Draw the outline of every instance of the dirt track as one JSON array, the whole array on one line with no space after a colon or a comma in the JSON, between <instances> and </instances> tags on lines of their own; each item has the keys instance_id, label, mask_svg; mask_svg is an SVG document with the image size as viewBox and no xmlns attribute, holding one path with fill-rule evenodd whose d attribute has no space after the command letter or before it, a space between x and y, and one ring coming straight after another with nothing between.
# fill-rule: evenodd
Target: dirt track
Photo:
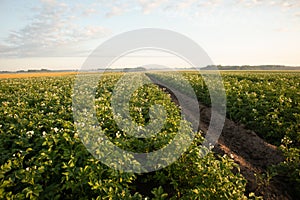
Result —
<instances>
[{"instance_id":1,"label":"dirt track","mask_svg":"<svg viewBox=\"0 0 300 200\"><path fill-rule=\"evenodd\" d=\"M268 166L279 163L285 159L276 146L269 144L262 139L253 131L246 129L245 126L238 124L226 118L222 132L217 143L213 149L214 152L221 155L226 154L232 158L240 167L240 172L248 181L246 186L247 192L253 192L257 195L263 196L266 199L276 199L281 200L288 199L292 199L289 194L285 191L286 185L277 179L272 179L268 184L264 178L259 179L258 177L267 170ZM211 108L199 104L200 116L199 125L198 130L202 130L206 134L210 124L211 114ZM156 79L149 77L151 80L166 92L169 93L173 101L179 106L178 100L174 93L174 89L167 88ZM189 121L194 121L199 118L199 116L193 116L193 112L191 107L187 105L185 109L181 111L187 116ZM176 94L180 93L178 90ZM190 97L184 97L187 99ZM257 174L257 177L254 175Z\"/></svg>"}]
</instances>

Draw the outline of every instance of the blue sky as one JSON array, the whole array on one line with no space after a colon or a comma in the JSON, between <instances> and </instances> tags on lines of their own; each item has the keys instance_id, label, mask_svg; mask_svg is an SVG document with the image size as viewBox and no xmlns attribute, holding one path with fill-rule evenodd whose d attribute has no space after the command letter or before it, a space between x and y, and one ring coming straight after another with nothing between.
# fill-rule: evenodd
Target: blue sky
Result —
<instances>
[{"instance_id":1,"label":"blue sky","mask_svg":"<svg viewBox=\"0 0 300 200\"><path fill-rule=\"evenodd\" d=\"M181 1L173 0L113 0L109 1L101 0L74 1L38 0L24 1L0 0L0 17L1 21L0 38L0 70L37 69L41 68L56 69L78 69L92 51L104 41L118 34L128 31L141 28L162 28L178 32L185 35L198 43L207 53L215 64L230 65L252 65L269 64L300 65L300 0L185 0ZM133 55L130 61L124 59L123 64L134 65L141 62L148 63L147 58L137 61ZM160 56L156 60L163 59L167 60L168 56ZM146 53L142 54L147 57Z\"/></svg>"}]
</instances>

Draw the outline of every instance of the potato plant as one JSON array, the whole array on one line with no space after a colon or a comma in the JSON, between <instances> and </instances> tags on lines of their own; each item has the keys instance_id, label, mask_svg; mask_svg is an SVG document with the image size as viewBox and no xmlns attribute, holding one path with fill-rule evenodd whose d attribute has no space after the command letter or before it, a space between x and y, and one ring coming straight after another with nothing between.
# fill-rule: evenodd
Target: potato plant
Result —
<instances>
[{"instance_id":1,"label":"potato plant","mask_svg":"<svg viewBox=\"0 0 300 200\"><path fill-rule=\"evenodd\" d=\"M76 76L67 76L65 77L46 77L15 79L1 79L0 90L0 179L0 199L7 199L150 199L209 199L213 198L224 199L246 199L245 192L246 180L238 173L233 173L233 169L238 168L229 157L215 157L211 152L202 158L203 151L208 151L197 145L204 140L199 133L187 151L173 164L163 169L146 174L138 174L119 171L109 168L91 155L81 141L74 124L72 109L72 87ZM99 124L113 143L125 149L140 152L152 151L168 144L177 130L180 118L178 109L168 96L153 85L145 85L137 90L130 100L130 115L140 126L144 126L148 121L150 105L157 101L164 106L167 111L167 119L161 132L151 138L143 140L131 137L126 137L125 133L121 131L112 118L110 103L114 85L122 74L109 74L104 76L97 87L95 106ZM192 131L190 128L185 131Z\"/></svg>"},{"instance_id":2,"label":"potato plant","mask_svg":"<svg viewBox=\"0 0 300 200\"><path fill-rule=\"evenodd\" d=\"M299 124L300 120L300 94L299 90L300 84L300 73L276 72L271 73L253 72L223 72L221 73L226 93L227 103L227 116L233 120L244 124L250 129L254 130L263 138L269 142L276 145L280 145L283 138L287 136L292 140L295 146L299 146L300 142ZM209 94L202 77L198 74L193 72L185 72L184 75L187 80L191 83L200 101L210 106Z\"/></svg>"},{"instance_id":3,"label":"potato plant","mask_svg":"<svg viewBox=\"0 0 300 200\"><path fill-rule=\"evenodd\" d=\"M221 72L222 76L227 98L227 117L237 122L245 124L247 128L253 130L268 142L272 144L276 145L282 149L286 158L284 162L275 167L278 174L286 179L289 184L291 189L290 193L299 199L300 195L300 191L299 187L300 183L300 160L299 162L300 128L300 72ZM203 80L198 74L191 72L183 73L194 88L200 101L208 105L211 103L208 100L209 96Z\"/></svg>"}]
</instances>

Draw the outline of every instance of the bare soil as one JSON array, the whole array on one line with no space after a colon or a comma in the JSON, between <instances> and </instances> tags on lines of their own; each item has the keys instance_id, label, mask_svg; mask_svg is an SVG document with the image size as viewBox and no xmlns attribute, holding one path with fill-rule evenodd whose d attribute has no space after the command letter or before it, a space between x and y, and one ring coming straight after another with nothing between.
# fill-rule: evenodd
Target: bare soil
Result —
<instances>
[{"instance_id":1,"label":"bare soil","mask_svg":"<svg viewBox=\"0 0 300 200\"><path fill-rule=\"evenodd\" d=\"M284 157L277 147L266 142L261 138L252 130L246 129L244 125L236 123L231 120L226 118L222 132L215 147L214 145L213 151L218 154L223 155L225 154L232 158L240 167L240 173L247 179L246 192L248 193L253 192L257 195L261 196L265 199L283 200L288 199L292 199L290 195L287 192L287 186L285 182L274 176L269 182L263 174L266 174L268 167L275 165L285 160ZM210 108L201 104L199 105L200 113L200 120L198 130L202 130L206 134L209 126L212 112ZM173 89L167 88L151 77L149 78L165 92L169 93L173 102L174 102L179 106L178 100L173 92ZM189 116L192 121L194 116L191 116L191 112L187 109L184 114ZM196 115L194 119L199 119Z\"/></svg>"},{"instance_id":2,"label":"bare soil","mask_svg":"<svg viewBox=\"0 0 300 200\"><path fill-rule=\"evenodd\" d=\"M275 165L285 160L284 157L277 147L266 142L255 133L254 131L246 129L244 125L238 124L226 118L222 132L213 150L215 152L219 154L226 154L232 158L240 167L240 172L248 180L246 188L247 192L255 192L255 194L262 196L266 199L292 199L286 191L287 186L280 180L275 177L269 181L261 174L266 173L267 168L272 165ZM207 132L210 118L211 109L207 107L200 105L202 107L200 115L201 116L199 128L206 133Z\"/></svg>"}]
</instances>

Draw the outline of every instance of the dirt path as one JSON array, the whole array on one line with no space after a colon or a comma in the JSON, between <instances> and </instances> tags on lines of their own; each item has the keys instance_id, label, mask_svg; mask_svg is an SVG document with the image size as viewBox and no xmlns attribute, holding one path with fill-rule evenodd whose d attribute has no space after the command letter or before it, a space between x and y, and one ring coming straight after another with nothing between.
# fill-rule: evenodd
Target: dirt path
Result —
<instances>
[{"instance_id":1,"label":"dirt path","mask_svg":"<svg viewBox=\"0 0 300 200\"><path fill-rule=\"evenodd\" d=\"M268 167L274 164L277 164L284 160L283 156L276 146L269 144L262 139L253 131L247 129L242 125L240 125L226 118L222 132L213 150L215 152L222 155L226 154L232 158L240 167L240 172L248 180L246 188L248 193L253 191L257 195L263 196L266 199L276 199L281 200L288 199L292 199L289 194L285 191L286 185L275 178L268 182L261 174L265 172ZM185 105L185 109L181 109L185 116L189 116L186 118L193 123L193 121L199 120L198 126L199 124L198 130L202 130L206 134L210 124L211 114L211 108L205 106L200 104L199 106L200 116L200 121L199 116L195 116L195 113L192 109L195 104L193 103L190 105ZM175 93L178 95L180 93L177 89L174 94L174 88L170 89L156 79L148 76L152 82L158 85L164 91L170 94L173 101L178 105L180 105ZM185 95L185 99L189 99L190 98ZM186 102L193 102L191 100Z\"/></svg>"}]
</instances>

